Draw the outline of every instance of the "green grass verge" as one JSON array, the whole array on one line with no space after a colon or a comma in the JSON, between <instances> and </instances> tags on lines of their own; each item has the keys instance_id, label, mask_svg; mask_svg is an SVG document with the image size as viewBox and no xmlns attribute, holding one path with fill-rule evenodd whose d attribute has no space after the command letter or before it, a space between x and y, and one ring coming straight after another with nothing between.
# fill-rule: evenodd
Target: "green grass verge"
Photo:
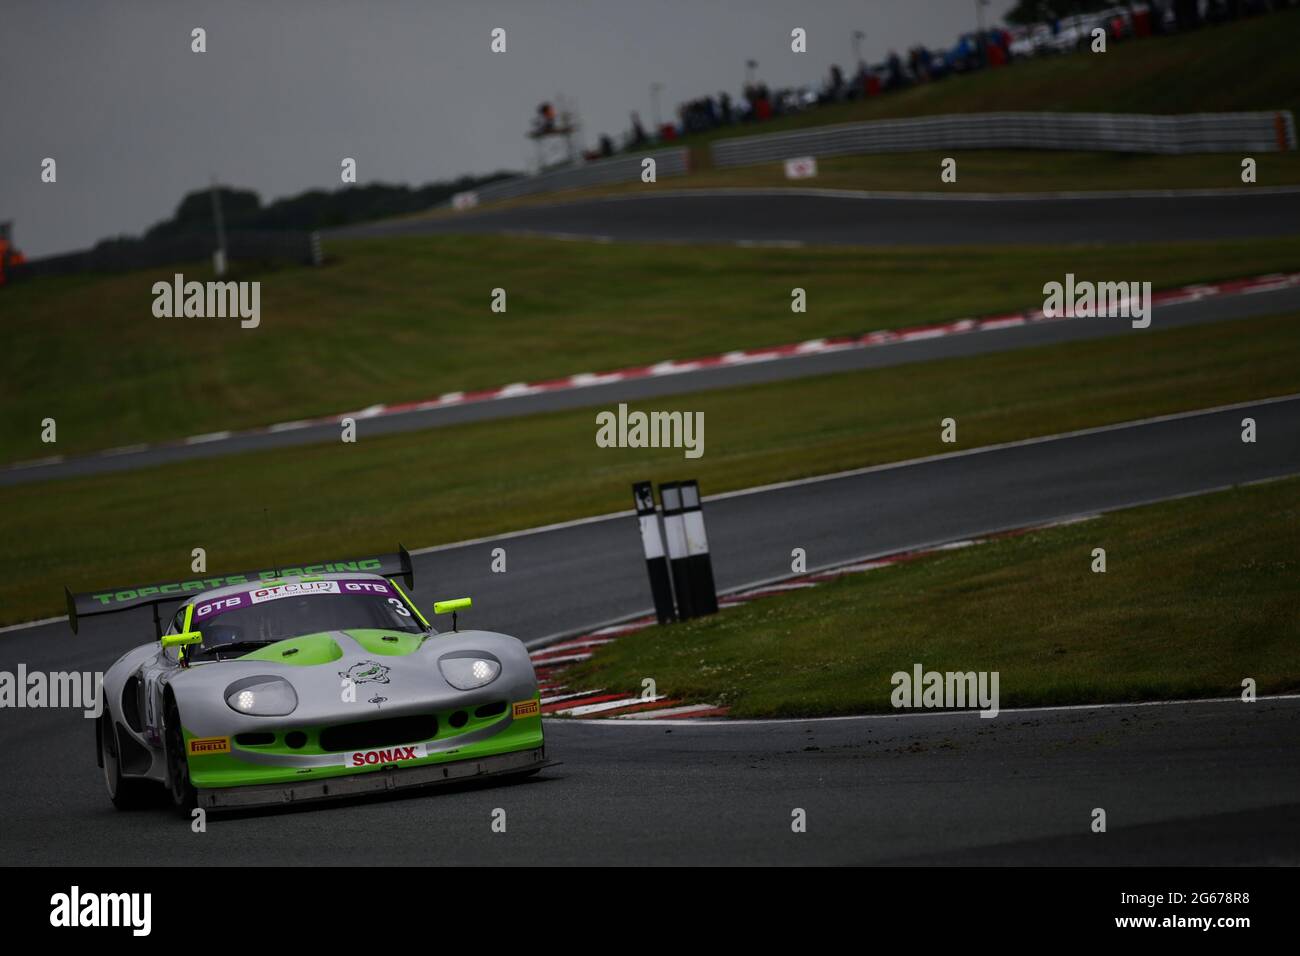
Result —
<instances>
[{"instance_id":1,"label":"green grass verge","mask_svg":"<svg viewBox=\"0 0 1300 956\"><path fill-rule=\"evenodd\" d=\"M0 359L0 461L34 459L348 411L377 403L426 399L437 394L786 342L1023 308L1042 301L1042 283L1071 271L1082 277L1145 279L1160 287L1300 267L1300 239L1103 246L861 249L824 247L788 250L550 242L545 240L435 236L331 243L337 261L322 269L295 268L261 274L262 325L243 331L236 320L158 319L151 314L153 272L31 281L2 290L6 347ZM509 311L494 315L488 305L493 287L507 289ZM41 444L41 422L50 416L58 422L58 446ZM808 290L808 312L790 311L793 287ZM187 278L207 278L206 272L186 270Z\"/></svg>"},{"instance_id":2,"label":"green grass verge","mask_svg":"<svg viewBox=\"0 0 1300 956\"><path fill-rule=\"evenodd\" d=\"M1035 532L839 579L812 589L760 600L706 619L641 631L598 649L593 658L566 674L566 684L640 693L642 679L652 677L660 694L728 705L734 717L800 717L890 711L891 675L920 663L926 671L998 671L1001 708L1240 695L1244 678L1254 678L1259 694L1300 690L1300 480L1294 479L1107 514L1092 521ZM1107 572L1091 572L1092 548L1106 549Z\"/></svg>"},{"instance_id":3,"label":"green grass verge","mask_svg":"<svg viewBox=\"0 0 1300 956\"><path fill-rule=\"evenodd\" d=\"M235 569L330 556L452 541L627 508L629 482L696 476L707 494L952 450L939 442L939 420L957 417L960 449L1193 408L1300 391L1300 352L1294 348L1299 313L994 354L680 396L633 407L705 412L705 455L689 462L679 450L597 449L594 409L371 438L361 421L359 441L195 461L121 474L0 488L0 623L60 613L62 584L84 589L187 575L192 547L206 547L210 569Z\"/></svg>"}]
</instances>

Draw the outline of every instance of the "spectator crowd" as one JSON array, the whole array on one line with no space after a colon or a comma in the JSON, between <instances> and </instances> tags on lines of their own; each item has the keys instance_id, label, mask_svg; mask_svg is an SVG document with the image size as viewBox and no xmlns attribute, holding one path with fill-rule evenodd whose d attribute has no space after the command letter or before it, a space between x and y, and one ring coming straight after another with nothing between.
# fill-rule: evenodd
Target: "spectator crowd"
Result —
<instances>
[{"instance_id":1,"label":"spectator crowd","mask_svg":"<svg viewBox=\"0 0 1300 956\"><path fill-rule=\"evenodd\" d=\"M915 45L904 56L892 50L878 65L860 62L850 74L833 64L821 85L772 89L764 82L750 78L735 99L727 91L699 96L678 104L676 120L648 130L635 111L618 147L609 135L600 135L597 148L583 154L584 159L593 160L614 155L619 149L636 150L652 144L669 143L688 135L736 125L755 124L825 105L869 98L971 72L1005 67L1027 58L1087 49L1097 28L1104 30L1110 43L1196 29L1201 26L1293 5L1297 0L1151 0L1061 17L1050 15L1051 5L1042 1L1032 8L1046 15L1040 22L998 27L962 34L954 45L942 50Z\"/></svg>"}]
</instances>

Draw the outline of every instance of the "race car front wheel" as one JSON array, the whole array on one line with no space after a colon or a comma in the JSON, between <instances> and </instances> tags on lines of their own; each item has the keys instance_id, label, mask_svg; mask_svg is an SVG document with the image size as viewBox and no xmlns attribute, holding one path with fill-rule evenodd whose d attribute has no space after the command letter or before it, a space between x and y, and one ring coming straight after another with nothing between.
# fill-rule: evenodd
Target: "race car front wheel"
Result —
<instances>
[{"instance_id":1,"label":"race car front wheel","mask_svg":"<svg viewBox=\"0 0 1300 956\"><path fill-rule=\"evenodd\" d=\"M100 762L103 768L105 782L110 799L117 810L133 810L151 805L157 796L156 786L147 781L122 777L115 727L107 711L96 721L96 734L100 752Z\"/></svg>"},{"instance_id":2,"label":"race car front wheel","mask_svg":"<svg viewBox=\"0 0 1300 956\"><path fill-rule=\"evenodd\" d=\"M164 716L165 736L165 750L168 774L168 786L173 806L180 815L188 819L197 804L197 795L190 779L186 749L179 711L173 696L169 693L166 700Z\"/></svg>"}]
</instances>

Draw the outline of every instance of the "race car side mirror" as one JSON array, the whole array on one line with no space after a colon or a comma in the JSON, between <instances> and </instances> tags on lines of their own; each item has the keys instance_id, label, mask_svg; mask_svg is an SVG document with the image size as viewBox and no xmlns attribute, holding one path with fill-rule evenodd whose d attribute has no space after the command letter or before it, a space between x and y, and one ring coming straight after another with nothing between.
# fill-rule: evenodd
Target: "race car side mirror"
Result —
<instances>
[{"instance_id":1,"label":"race car side mirror","mask_svg":"<svg viewBox=\"0 0 1300 956\"><path fill-rule=\"evenodd\" d=\"M465 596L465 598L454 599L436 602L433 608L435 615L448 613L452 613L452 630L457 631L457 611L461 609L466 609L472 607L472 599Z\"/></svg>"},{"instance_id":2,"label":"race car side mirror","mask_svg":"<svg viewBox=\"0 0 1300 956\"><path fill-rule=\"evenodd\" d=\"M189 663L186 656L185 647L191 645L197 645L202 643L202 632L187 630L176 634L164 635L160 638L160 643L163 649L175 646L179 648L178 655L178 663L183 667L188 667Z\"/></svg>"},{"instance_id":3,"label":"race car side mirror","mask_svg":"<svg viewBox=\"0 0 1300 956\"><path fill-rule=\"evenodd\" d=\"M165 648L198 644L202 644L202 636L201 632L195 631L175 634L165 635L160 639L161 646Z\"/></svg>"},{"instance_id":4,"label":"race car side mirror","mask_svg":"<svg viewBox=\"0 0 1300 956\"><path fill-rule=\"evenodd\" d=\"M179 633L160 636L160 643L163 649L174 646L179 646L178 659L181 666L188 666L184 649L184 646L202 644L202 633L191 629L194 616L194 605L190 604L185 609L183 629Z\"/></svg>"}]
</instances>

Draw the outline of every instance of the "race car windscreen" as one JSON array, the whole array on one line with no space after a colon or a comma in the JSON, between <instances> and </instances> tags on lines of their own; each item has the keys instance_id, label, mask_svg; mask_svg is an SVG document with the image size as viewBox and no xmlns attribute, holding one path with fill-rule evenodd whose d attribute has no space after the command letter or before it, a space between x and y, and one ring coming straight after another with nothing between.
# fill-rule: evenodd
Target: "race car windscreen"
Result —
<instances>
[{"instance_id":1,"label":"race car windscreen","mask_svg":"<svg viewBox=\"0 0 1300 956\"><path fill-rule=\"evenodd\" d=\"M304 635L338 630L379 629L421 634L425 631L406 603L391 585L385 582L358 579L310 581L272 585L195 603L192 627L202 633L201 654L218 654L223 650L250 650L258 646Z\"/></svg>"}]
</instances>

